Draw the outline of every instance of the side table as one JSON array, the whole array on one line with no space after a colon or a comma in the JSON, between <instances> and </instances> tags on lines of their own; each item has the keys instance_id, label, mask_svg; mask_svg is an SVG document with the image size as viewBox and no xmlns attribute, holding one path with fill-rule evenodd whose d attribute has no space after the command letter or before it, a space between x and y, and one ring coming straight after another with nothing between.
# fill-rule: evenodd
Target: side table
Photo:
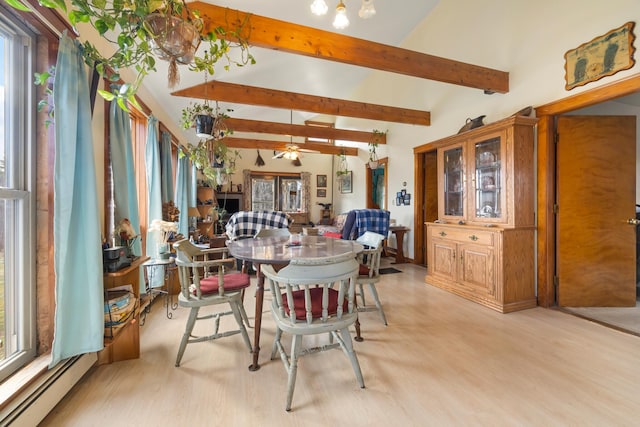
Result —
<instances>
[{"instance_id":1,"label":"side table","mask_svg":"<svg viewBox=\"0 0 640 427\"><path fill-rule=\"evenodd\" d=\"M145 286L146 292L149 298L144 309L144 318L140 320L143 326L146 319L146 316L150 311L151 304L157 296L163 294L165 295L166 315L168 319L171 319L173 313L169 311L177 309L177 303L173 303L170 293L170 285L168 280L171 276L169 270L177 268L173 257L166 259L159 259L153 258L146 261L142 264L145 276ZM163 285L160 287L152 287L154 276L160 268L157 267L164 267L164 272Z\"/></svg>"},{"instance_id":2,"label":"side table","mask_svg":"<svg viewBox=\"0 0 640 427\"><path fill-rule=\"evenodd\" d=\"M411 230L407 227L401 226L390 226L389 229L396 239L396 248L385 247L385 251L388 253L395 254L395 262L392 262L392 264L397 264L406 263L406 258L404 257L403 246L404 234Z\"/></svg>"}]
</instances>

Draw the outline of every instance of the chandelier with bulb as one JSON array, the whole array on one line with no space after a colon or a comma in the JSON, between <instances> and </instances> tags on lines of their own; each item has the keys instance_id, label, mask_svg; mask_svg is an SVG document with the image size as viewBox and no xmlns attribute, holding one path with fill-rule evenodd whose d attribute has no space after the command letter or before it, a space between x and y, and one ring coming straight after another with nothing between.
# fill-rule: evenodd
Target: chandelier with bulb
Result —
<instances>
[{"instance_id":1,"label":"chandelier with bulb","mask_svg":"<svg viewBox=\"0 0 640 427\"><path fill-rule=\"evenodd\" d=\"M340 0L336 8L336 12L333 24L334 28L341 30L346 28L349 24L346 7L342 0ZM376 14L376 11L372 0L363 0L358 14L361 18L366 19L370 18ZM328 12L328 7L325 0L314 0L310 6L311 12L314 14L319 16L324 15Z\"/></svg>"}]
</instances>

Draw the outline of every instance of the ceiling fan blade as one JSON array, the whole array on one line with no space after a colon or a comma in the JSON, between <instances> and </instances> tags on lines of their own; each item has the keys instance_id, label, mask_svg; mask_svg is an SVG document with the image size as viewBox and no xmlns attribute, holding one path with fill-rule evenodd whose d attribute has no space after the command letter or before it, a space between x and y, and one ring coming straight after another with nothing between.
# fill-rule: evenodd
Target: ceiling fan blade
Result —
<instances>
[{"instance_id":1,"label":"ceiling fan blade","mask_svg":"<svg viewBox=\"0 0 640 427\"><path fill-rule=\"evenodd\" d=\"M298 148L299 153L300 152L311 153L319 153L319 151L317 150L308 149L302 148Z\"/></svg>"},{"instance_id":2,"label":"ceiling fan blade","mask_svg":"<svg viewBox=\"0 0 640 427\"><path fill-rule=\"evenodd\" d=\"M279 159L283 157L285 155L286 151L281 151L283 152L280 152L272 157L272 159Z\"/></svg>"}]
</instances>

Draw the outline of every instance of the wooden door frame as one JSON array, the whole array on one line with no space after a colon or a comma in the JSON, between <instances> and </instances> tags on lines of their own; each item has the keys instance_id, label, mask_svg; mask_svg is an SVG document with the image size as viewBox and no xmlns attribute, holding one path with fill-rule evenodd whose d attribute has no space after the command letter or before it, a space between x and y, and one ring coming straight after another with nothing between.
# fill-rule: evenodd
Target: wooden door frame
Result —
<instances>
[{"instance_id":1,"label":"wooden door frame","mask_svg":"<svg viewBox=\"0 0 640 427\"><path fill-rule=\"evenodd\" d=\"M368 164L365 164L366 176L366 208L376 208L373 200L372 187L372 169L368 167ZM387 157L379 159L379 167L384 165L385 172L384 177L385 199L386 205L384 209L388 210L389 205L388 182L388 158Z\"/></svg>"},{"instance_id":2,"label":"wooden door frame","mask_svg":"<svg viewBox=\"0 0 640 427\"><path fill-rule=\"evenodd\" d=\"M554 137L557 117L572 111L608 101L640 91L640 74L636 74L625 79L615 82L534 108L539 119L537 135L537 273L538 305L545 307L556 305L556 290L554 284L554 279L556 268L556 234L554 208L556 197L555 191L556 187L555 173L556 169Z\"/></svg>"}]
</instances>

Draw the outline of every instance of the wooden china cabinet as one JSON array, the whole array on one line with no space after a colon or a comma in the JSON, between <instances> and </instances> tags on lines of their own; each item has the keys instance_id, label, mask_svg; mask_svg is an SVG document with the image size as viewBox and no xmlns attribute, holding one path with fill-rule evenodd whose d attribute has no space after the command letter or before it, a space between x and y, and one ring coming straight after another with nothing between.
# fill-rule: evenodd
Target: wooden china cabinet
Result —
<instances>
[{"instance_id":1,"label":"wooden china cabinet","mask_svg":"<svg viewBox=\"0 0 640 427\"><path fill-rule=\"evenodd\" d=\"M525 117L511 117L504 120L433 142L437 146L438 194L438 221L427 223L427 270L426 282L504 313L536 306L535 288L534 245L535 220L534 207L534 129L537 119Z\"/></svg>"}]
</instances>

